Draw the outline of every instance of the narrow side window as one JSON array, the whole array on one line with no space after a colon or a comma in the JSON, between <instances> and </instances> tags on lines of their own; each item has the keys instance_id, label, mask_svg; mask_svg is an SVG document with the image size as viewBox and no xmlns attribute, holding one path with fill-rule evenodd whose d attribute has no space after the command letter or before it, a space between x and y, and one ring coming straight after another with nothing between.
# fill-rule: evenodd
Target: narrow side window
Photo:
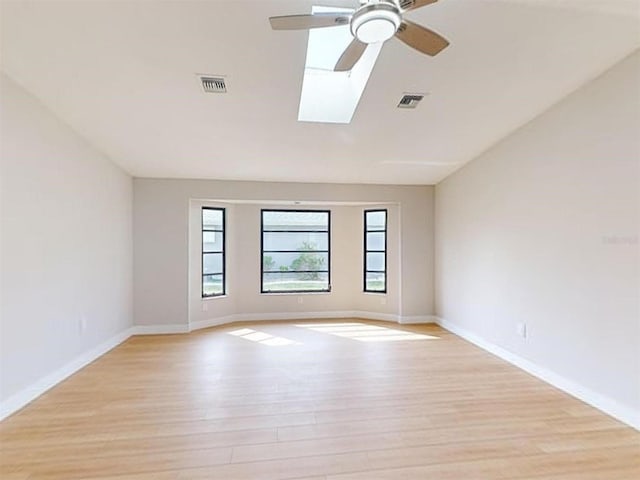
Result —
<instances>
[{"instance_id":1,"label":"narrow side window","mask_svg":"<svg viewBox=\"0 0 640 480\"><path fill-rule=\"evenodd\" d=\"M225 295L226 291L225 272L225 208L202 207L202 215L202 295L203 298Z\"/></svg>"},{"instance_id":2,"label":"narrow side window","mask_svg":"<svg viewBox=\"0 0 640 480\"><path fill-rule=\"evenodd\" d=\"M386 293L387 289L387 209L381 210L364 210L364 217L364 288L364 292Z\"/></svg>"}]
</instances>

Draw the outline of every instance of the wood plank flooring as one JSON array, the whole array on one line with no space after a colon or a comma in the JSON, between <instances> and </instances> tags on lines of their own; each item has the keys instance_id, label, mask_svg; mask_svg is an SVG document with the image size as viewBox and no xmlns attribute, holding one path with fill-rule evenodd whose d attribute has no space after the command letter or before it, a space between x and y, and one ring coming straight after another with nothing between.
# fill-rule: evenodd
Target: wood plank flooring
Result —
<instances>
[{"instance_id":1,"label":"wood plank flooring","mask_svg":"<svg viewBox=\"0 0 640 480\"><path fill-rule=\"evenodd\" d=\"M96 480L287 479L309 480L456 479L623 480L640 478L640 433L538 380L436 326L404 326L353 319L237 324L182 335L134 336L0 424L0 476L3 480L88 479Z\"/></svg>"}]
</instances>

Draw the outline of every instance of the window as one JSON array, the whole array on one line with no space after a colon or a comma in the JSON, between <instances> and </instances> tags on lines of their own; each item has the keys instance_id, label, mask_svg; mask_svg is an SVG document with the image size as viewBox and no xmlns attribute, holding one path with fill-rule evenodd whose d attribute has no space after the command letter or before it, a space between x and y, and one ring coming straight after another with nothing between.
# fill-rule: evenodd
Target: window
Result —
<instances>
[{"instance_id":1,"label":"window","mask_svg":"<svg viewBox=\"0 0 640 480\"><path fill-rule=\"evenodd\" d=\"M322 210L262 210L261 225L261 293L312 292L330 292L330 212Z\"/></svg>"},{"instance_id":2,"label":"window","mask_svg":"<svg viewBox=\"0 0 640 480\"><path fill-rule=\"evenodd\" d=\"M364 215L364 292L386 293L386 280L387 258L386 252L387 246L387 210L365 210Z\"/></svg>"},{"instance_id":3,"label":"window","mask_svg":"<svg viewBox=\"0 0 640 480\"><path fill-rule=\"evenodd\" d=\"M225 209L221 208L203 207L202 210L202 298L224 295L226 291L225 286Z\"/></svg>"}]
</instances>

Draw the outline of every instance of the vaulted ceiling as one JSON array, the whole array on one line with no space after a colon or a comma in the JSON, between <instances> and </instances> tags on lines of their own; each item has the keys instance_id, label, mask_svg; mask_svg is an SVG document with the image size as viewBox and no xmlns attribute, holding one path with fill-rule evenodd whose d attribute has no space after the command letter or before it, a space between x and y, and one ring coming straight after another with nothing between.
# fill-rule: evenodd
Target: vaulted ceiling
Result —
<instances>
[{"instance_id":1,"label":"vaulted ceiling","mask_svg":"<svg viewBox=\"0 0 640 480\"><path fill-rule=\"evenodd\" d=\"M452 45L435 58L424 56L395 40L385 43L351 124L339 125L297 122L297 112L306 53L307 32L272 32L268 16L310 12L312 5L357 7L355 0L173 1L47 1L1 2L1 70L35 96L96 147L129 172L140 177L196 178L286 181L434 184L638 48L640 44L640 16L637 0L444 0L407 14L407 18L436 30L449 39ZM226 75L227 94L204 94L196 74ZM402 110L395 107L404 92L429 93L416 110Z\"/></svg>"}]
</instances>

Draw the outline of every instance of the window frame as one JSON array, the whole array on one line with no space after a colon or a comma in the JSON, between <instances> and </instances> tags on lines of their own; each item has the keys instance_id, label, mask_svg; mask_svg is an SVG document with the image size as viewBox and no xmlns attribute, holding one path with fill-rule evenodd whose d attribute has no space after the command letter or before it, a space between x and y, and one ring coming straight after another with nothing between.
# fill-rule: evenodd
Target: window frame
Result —
<instances>
[{"instance_id":1,"label":"window frame","mask_svg":"<svg viewBox=\"0 0 640 480\"><path fill-rule=\"evenodd\" d=\"M201 226L200 230L201 256L201 298L204 299L226 296L226 209L222 207L218 207L202 206L200 212L200 220ZM213 254L211 253L222 254L222 272L219 274L205 274L204 269L205 254ZM219 252L205 252L204 247L204 232L218 232L222 234L222 250ZM222 226L221 230L215 229L205 229L204 224L204 210L222 211ZM220 293L205 294L204 287L204 277L218 276L218 275L222 277L222 292Z\"/></svg>"},{"instance_id":2,"label":"window frame","mask_svg":"<svg viewBox=\"0 0 640 480\"><path fill-rule=\"evenodd\" d=\"M371 293L386 294L388 283L387 279L388 275L388 209L365 209L363 213L363 293ZM367 224L367 213L384 212L385 216L385 224L384 229L369 230ZM367 250L367 233L384 233L384 250ZM384 253L384 270L367 270L367 253ZM367 273L384 273L384 288L381 290L373 290L367 289Z\"/></svg>"},{"instance_id":3,"label":"window frame","mask_svg":"<svg viewBox=\"0 0 640 480\"><path fill-rule=\"evenodd\" d=\"M263 208L260 212L260 294L298 294L321 293L331 293L331 210L301 209L285 209ZM308 233L327 233L327 250L315 250L310 252L317 253L327 253L327 289L319 290L264 290L264 273L280 273L278 272L264 272L264 235L265 231L264 226L264 213L267 212L309 213L307 212L318 213L327 213L327 230L293 230L289 231L285 230L268 230L265 232L290 233L297 233L301 232ZM270 250L266 253L296 253L297 251L282 250L282 251ZM318 271L318 273L326 273L323 271Z\"/></svg>"}]
</instances>

